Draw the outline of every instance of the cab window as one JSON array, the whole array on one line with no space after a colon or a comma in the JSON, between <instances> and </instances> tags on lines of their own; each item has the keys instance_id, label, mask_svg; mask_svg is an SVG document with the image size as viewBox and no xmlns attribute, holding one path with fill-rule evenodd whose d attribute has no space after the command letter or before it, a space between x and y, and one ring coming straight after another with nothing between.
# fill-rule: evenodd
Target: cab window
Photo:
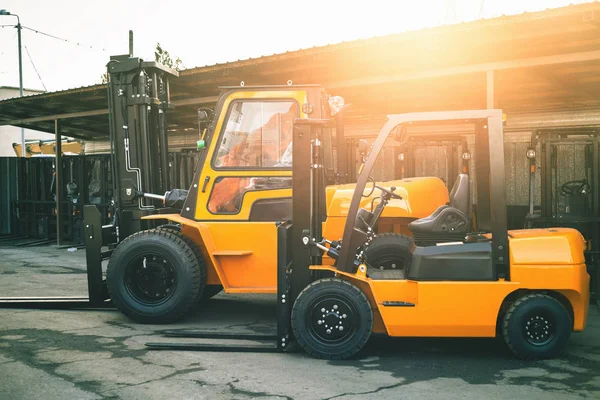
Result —
<instances>
[{"instance_id":1,"label":"cab window","mask_svg":"<svg viewBox=\"0 0 600 400\"><path fill-rule=\"evenodd\" d=\"M291 149L293 121L298 115L298 107L295 101L250 101L236 101L231 104L223 133L220 140L213 164L215 168L255 169L272 168L291 169Z\"/></svg>"}]
</instances>

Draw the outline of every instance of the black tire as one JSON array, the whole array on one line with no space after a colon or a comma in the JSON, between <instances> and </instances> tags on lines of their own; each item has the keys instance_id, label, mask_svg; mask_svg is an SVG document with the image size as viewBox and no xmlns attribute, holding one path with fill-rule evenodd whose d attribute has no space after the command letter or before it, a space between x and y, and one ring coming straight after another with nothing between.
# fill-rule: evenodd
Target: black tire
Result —
<instances>
[{"instance_id":1,"label":"black tire","mask_svg":"<svg viewBox=\"0 0 600 400\"><path fill-rule=\"evenodd\" d=\"M393 269L406 271L406 267L409 265L411 258L410 248L413 241L410 237L404 235L393 233L383 233L375 237L366 249L364 254L365 260L371 268L381 270L389 270Z\"/></svg>"},{"instance_id":2,"label":"black tire","mask_svg":"<svg viewBox=\"0 0 600 400\"><path fill-rule=\"evenodd\" d=\"M155 229L161 229L175 231L180 232L182 231L182 227L180 224L174 223L168 223L159 226Z\"/></svg>"},{"instance_id":3,"label":"black tire","mask_svg":"<svg viewBox=\"0 0 600 400\"><path fill-rule=\"evenodd\" d=\"M521 359L532 360L550 358L554 357L563 351L569 339L573 325L569 312L559 301L548 295L540 293L532 293L524 296L516 300L508 309L502 321L502 332L505 342L514 355Z\"/></svg>"},{"instance_id":4,"label":"black tire","mask_svg":"<svg viewBox=\"0 0 600 400\"><path fill-rule=\"evenodd\" d=\"M202 253L200 249L193 241L193 240L181 232L181 228L174 225L169 224L160 226L156 229L171 233L179 238L185 242L192 250L197 259L201 274L199 292L197 302L201 302L205 299L204 294L207 289L206 282L206 265ZM209 298L215 295L213 294Z\"/></svg>"},{"instance_id":5,"label":"black tire","mask_svg":"<svg viewBox=\"0 0 600 400\"><path fill-rule=\"evenodd\" d=\"M210 299L220 293L223 289L222 285L206 285L203 292L200 300L201 302L206 301Z\"/></svg>"},{"instance_id":6,"label":"black tire","mask_svg":"<svg viewBox=\"0 0 600 400\"><path fill-rule=\"evenodd\" d=\"M128 317L137 322L158 324L174 322L184 316L197 300L202 281L202 270L192 248L181 238L167 231L161 230L147 230L132 235L121 242L115 250L110 259L107 271L107 286L113 304Z\"/></svg>"},{"instance_id":7,"label":"black tire","mask_svg":"<svg viewBox=\"0 0 600 400\"><path fill-rule=\"evenodd\" d=\"M298 344L309 354L314 357L324 359L345 359L354 355L362 349L370 337L373 323L373 316L370 303L364 293L355 285L337 278L325 278L314 282L308 286L300 293L293 306L291 316L291 323L294 335Z\"/></svg>"}]
</instances>

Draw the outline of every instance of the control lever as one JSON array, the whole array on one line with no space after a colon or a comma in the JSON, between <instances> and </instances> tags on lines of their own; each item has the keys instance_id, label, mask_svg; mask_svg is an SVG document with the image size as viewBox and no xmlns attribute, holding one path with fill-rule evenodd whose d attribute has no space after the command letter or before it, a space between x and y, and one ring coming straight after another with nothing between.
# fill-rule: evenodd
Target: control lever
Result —
<instances>
[{"instance_id":1,"label":"control lever","mask_svg":"<svg viewBox=\"0 0 600 400\"><path fill-rule=\"evenodd\" d=\"M387 194L390 198L393 198L401 200L403 198L399 195L394 193L397 188L394 186L390 187L390 190L387 189L377 185L375 185L375 189L376 188Z\"/></svg>"}]
</instances>

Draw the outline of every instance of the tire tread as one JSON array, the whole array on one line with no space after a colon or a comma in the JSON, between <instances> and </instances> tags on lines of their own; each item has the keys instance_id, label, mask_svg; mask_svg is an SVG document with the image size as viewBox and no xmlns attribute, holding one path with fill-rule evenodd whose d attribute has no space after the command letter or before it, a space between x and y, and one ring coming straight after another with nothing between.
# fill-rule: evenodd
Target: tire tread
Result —
<instances>
[{"instance_id":1,"label":"tire tread","mask_svg":"<svg viewBox=\"0 0 600 400\"><path fill-rule=\"evenodd\" d=\"M159 227L155 229L158 230L168 232L176 236L185 242L190 248L193 252L195 256L198 261L200 272L200 283L199 281L200 288L197 300L199 303L203 298L204 291L206 288L206 280L207 276L206 269L206 264L204 258L200 249L192 239L184 234L176 228L171 226L164 227Z\"/></svg>"},{"instance_id":2,"label":"tire tread","mask_svg":"<svg viewBox=\"0 0 600 400\"><path fill-rule=\"evenodd\" d=\"M122 246L123 243L141 240L154 235L168 239L172 241L189 264L197 267L189 269L189 274L186 278L192 281L193 285L198 286L202 280L202 269L197 263L197 258L192 248L182 239L178 236L166 230L153 229L137 232L124 239L116 248L109 262L106 275L108 282L115 271L116 267L112 261L119 258L119 256L122 252L127 251L127 246ZM183 306L179 307L177 312L172 312L166 315L158 316L147 316L133 315L121 300L119 296L115 296L111 289L111 285L107 285L109 294L114 305L122 312L129 317L139 322L162 323L174 322L184 316L196 300L197 296L186 298Z\"/></svg>"},{"instance_id":3,"label":"tire tread","mask_svg":"<svg viewBox=\"0 0 600 400\"><path fill-rule=\"evenodd\" d=\"M509 306L502 320L502 333L505 343L513 354L524 360L536 360L544 357L525 354L518 351L510 339L509 330L510 321L515 311L524 303L533 299L547 299L554 302L564 309L564 306L555 298L544 293L529 293L520 297Z\"/></svg>"}]
</instances>

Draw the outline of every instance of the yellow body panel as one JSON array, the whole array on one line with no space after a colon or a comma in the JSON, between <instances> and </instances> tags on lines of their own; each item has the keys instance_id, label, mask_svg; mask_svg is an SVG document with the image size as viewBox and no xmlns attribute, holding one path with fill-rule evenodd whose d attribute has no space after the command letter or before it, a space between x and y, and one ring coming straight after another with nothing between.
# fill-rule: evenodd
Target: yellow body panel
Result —
<instances>
[{"instance_id":1,"label":"yellow body panel","mask_svg":"<svg viewBox=\"0 0 600 400\"><path fill-rule=\"evenodd\" d=\"M389 280L374 280L359 273L353 274L342 272L331 266L311 266L311 269L333 271L339 276L352 281L364 291L371 301L376 322L374 331L379 331L381 326L385 326L385 332L391 336L482 337L492 337L496 335L496 325L501 305L508 295L519 289L558 292L571 303L574 318L573 331L581 331L585 327L589 304L589 279L583 259L584 240L577 230L563 228L522 231L510 231L509 245L511 261L511 281L472 282ZM414 307L395 307L382 305L387 301L401 301L414 304ZM545 248L550 255L544 255L546 263L536 262L541 255L536 251ZM529 254L526 246L535 250Z\"/></svg>"},{"instance_id":2,"label":"yellow body panel","mask_svg":"<svg viewBox=\"0 0 600 400\"><path fill-rule=\"evenodd\" d=\"M277 225L272 222L228 222L224 221L208 222L199 222L191 221L177 214L156 214L142 218L154 220L164 219L183 224L182 232L193 240L201 249L207 268L207 284L222 284L227 293L276 293L277 281L276 267L277 263Z\"/></svg>"}]
</instances>

